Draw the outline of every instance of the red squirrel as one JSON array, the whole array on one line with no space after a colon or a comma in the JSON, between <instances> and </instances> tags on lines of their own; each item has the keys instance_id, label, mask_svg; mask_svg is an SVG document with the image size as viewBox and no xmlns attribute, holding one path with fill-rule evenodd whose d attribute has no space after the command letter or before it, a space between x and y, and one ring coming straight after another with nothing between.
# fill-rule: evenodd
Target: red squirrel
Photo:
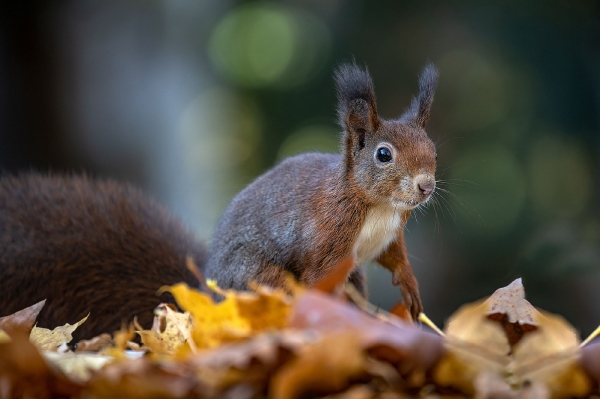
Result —
<instances>
[{"instance_id":1,"label":"red squirrel","mask_svg":"<svg viewBox=\"0 0 600 399\"><path fill-rule=\"evenodd\" d=\"M404 228L412 209L428 201L435 188L436 148L425 131L438 78L437 70L430 64L425 67L420 78L420 93L400 118L387 120L378 116L373 82L367 70L352 64L343 64L335 72L339 122L343 130L341 154L306 153L287 159L254 181L234 198L222 217L212 240L206 272L207 277L216 279L220 286L244 289L249 280L279 286L284 284L282 269L309 286L324 276L343 259L352 255L357 266L374 260L393 273L393 284L399 285L409 312L416 319L422 308L418 285L408 260L404 237ZM348 277L360 288L365 285L357 268Z\"/></svg>"},{"instance_id":2,"label":"red squirrel","mask_svg":"<svg viewBox=\"0 0 600 399\"><path fill-rule=\"evenodd\" d=\"M0 317L47 299L38 321L40 326L52 328L68 322L72 324L91 312L90 317L74 334L76 340L114 331L137 315L141 325L150 326L155 305L171 297L158 298L156 292L160 287L181 281L197 286L198 282L186 266L186 258L191 257L197 266L224 288L244 289L250 280L265 284L282 285L285 270L310 287L343 259L352 256L357 266L372 259L393 272L393 282L398 285L414 318L422 309L418 286L407 258L403 230L411 210L429 199L435 187L436 154L434 145L425 132L438 74L432 65L426 66L420 78L420 93L401 118L386 121L378 116L373 84L368 72L353 64L339 66L335 76L339 102L338 111L340 123L344 130L342 154L305 154L288 159L261 176L235 197L218 225L208 253L204 245L163 207L131 186L79 176L52 176L33 173L0 177ZM349 277L351 282L364 290L364 282L358 268Z\"/></svg>"}]
</instances>

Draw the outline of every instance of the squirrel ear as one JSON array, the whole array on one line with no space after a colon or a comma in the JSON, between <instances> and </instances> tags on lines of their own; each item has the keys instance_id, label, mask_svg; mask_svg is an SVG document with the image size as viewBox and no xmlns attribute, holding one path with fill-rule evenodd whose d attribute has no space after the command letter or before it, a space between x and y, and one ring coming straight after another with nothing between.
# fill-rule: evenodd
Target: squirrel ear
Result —
<instances>
[{"instance_id":1,"label":"squirrel ear","mask_svg":"<svg viewBox=\"0 0 600 399\"><path fill-rule=\"evenodd\" d=\"M378 130L379 122L373 83L371 77L366 69L362 69L354 62L350 64L343 64L338 67L334 75L338 99L338 116L340 125L352 136L358 136L358 141L354 141L355 145L357 144L359 149L364 147L365 136L366 132Z\"/></svg>"},{"instance_id":2,"label":"squirrel ear","mask_svg":"<svg viewBox=\"0 0 600 399\"><path fill-rule=\"evenodd\" d=\"M429 63L424 67L419 80L419 95L412 100L410 108L404 113L400 119L405 122L412 122L422 128L426 127L429 118L431 106L438 81L438 72L436 68L433 64Z\"/></svg>"}]
</instances>

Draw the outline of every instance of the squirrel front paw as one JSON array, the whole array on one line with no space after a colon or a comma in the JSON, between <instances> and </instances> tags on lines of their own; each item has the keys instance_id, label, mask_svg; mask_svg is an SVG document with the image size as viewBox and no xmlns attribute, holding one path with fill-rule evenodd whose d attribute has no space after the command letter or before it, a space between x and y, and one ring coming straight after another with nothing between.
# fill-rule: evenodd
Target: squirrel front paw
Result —
<instances>
[{"instance_id":1,"label":"squirrel front paw","mask_svg":"<svg viewBox=\"0 0 600 399\"><path fill-rule=\"evenodd\" d=\"M400 286L400 290L406 307L408 311L411 315L414 321L418 321L418 316L423 310L423 308L421 300L417 281L413 275L407 276L400 273L394 273L392 281L395 286Z\"/></svg>"}]
</instances>

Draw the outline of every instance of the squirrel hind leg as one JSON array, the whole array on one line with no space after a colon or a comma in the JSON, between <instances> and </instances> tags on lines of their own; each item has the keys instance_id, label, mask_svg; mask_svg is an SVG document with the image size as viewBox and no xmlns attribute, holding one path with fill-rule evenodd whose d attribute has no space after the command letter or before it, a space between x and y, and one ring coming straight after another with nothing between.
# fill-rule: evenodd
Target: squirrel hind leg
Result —
<instances>
[{"instance_id":1,"label":"squirrel hind leg","mask_svg":"<svg viewBox=\"0 0 600 399\"><path fill-rule=\"evenodd\" d=\"M286 277L289 276L296 278L292 273L287 272L279 265L274 264L270 263L266 263L261 266L260 271L256 274L255 278L255 282L261 285L266 285L271 287L280 288L284 288L287 286Z\"/></svg>"}]
</instances>

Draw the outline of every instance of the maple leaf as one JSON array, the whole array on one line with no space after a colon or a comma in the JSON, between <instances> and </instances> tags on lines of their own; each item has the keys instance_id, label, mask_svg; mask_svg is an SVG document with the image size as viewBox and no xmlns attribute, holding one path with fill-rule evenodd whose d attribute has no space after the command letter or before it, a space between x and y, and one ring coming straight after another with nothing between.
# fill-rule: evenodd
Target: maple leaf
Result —
<instances>
[{"instance_id":1,"label":"maple leaf","mask_svg":"<svg viewBox=\"0 0 600 399\"><path fill-rule=\"evenodd\" d=\"M175 311L173 305L167 304L161 304L155 310L155 319L151 330L138 330L136 332L141 338L144 345L154 353L166 355L174 355L184 344L190 343L194 351L196 347L191 338L192 324L192 319L189 312L181 313Z\"/></svg>"},{"instance_id":2,"label":"maple leaf","mask_svg":"<svg viewBox=\"0 0 600 399\"><path fill-rule=\"evenodd\" d=\"M72 334L75 329L87 320L89 315L73 325L68 324L58 327L52 330L36 327L33 328L30 335L30 340L41 350L56 351L60 345L69 343L73 339Z\"/></svg>"},{"instance_id":3,"label":"maple leaf","mask_svg":"<svg viewBox=\"0 0 600 399\"><path fill-rule=\"evenodd\" d=\"M218 289L218 293L225 298L221 301L216 303L210 295L190 288L185 284L181 283L170 287L163 287L161 290L170 292L175 298L180 307L190 312L193 318L192 338L197 348L213 348L225 342L236 341L257 332L283 327L286 323L291 301L285 291L250 284L256 290L252 292L238 292L231 290L223 291Z\"/></svg>"}]
</instances>

